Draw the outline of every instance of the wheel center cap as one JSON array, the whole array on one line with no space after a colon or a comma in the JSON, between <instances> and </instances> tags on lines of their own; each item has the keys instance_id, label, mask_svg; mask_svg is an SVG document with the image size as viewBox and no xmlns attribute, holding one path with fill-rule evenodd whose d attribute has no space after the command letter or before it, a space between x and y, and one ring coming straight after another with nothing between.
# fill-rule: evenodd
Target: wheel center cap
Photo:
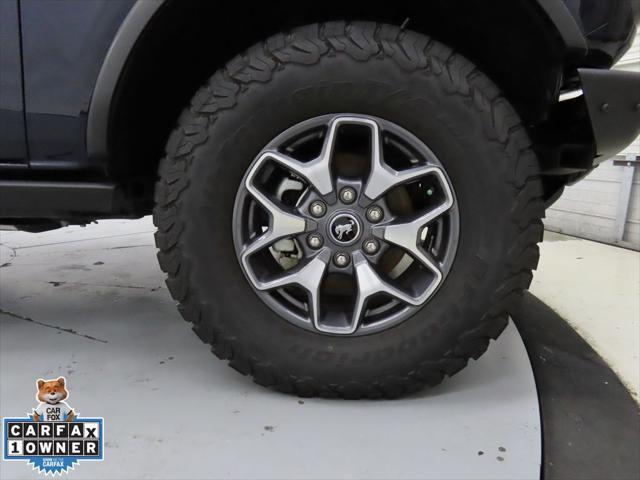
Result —
<instances>
[{"instance_id":1,"label":"wheel center cap","mask_svg":"<svg viewBox=\"0 0 640 480\"><path fill-rule=\"evenodd\" d=\"M349 213L340 213L333 218L329 224L329 228L331 237L337 244L347 245L353 243L359 237L361 229L360 223L356 217Z\"/></svg>"}]
</instances>

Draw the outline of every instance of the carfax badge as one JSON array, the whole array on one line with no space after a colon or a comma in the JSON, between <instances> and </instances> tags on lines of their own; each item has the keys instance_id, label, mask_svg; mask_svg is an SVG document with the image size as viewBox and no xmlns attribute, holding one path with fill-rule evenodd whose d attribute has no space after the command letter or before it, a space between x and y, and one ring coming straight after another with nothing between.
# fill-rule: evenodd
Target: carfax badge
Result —
<instances>
[{"instance_id":1,"label":"carfax badge","mask_svg":"<svg viewBox=\"0 0 640 480\"><path fill-rule=\"evenodd\" d=\"M37 392L36 397L39 403L27 417L19 418L3 418L3 461L25 461L40 473L55 475L66 473L82 460L102 461L104 451L104 418L89 418L79 417L66 401L69 395L64 376L51 380L37 379Z\"/></svg>"}]
</instances>

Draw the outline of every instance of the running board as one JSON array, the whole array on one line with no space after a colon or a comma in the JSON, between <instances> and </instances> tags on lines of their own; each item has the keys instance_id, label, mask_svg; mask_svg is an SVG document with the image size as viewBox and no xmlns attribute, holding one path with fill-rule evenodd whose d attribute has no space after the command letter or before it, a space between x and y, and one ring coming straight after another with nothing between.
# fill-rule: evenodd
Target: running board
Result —
<instances>
[{"instance_id":1,"label":"running board","mask_svg":"<svg viewBox=\"0 0 640 480\"><path fill-rule=\"evenodd\" d=\"M10 180L0 180L0 219L17 218L62 219L83 216L88 217L113 213L116 205L116 185L108 183L73 182L61 182Z\"/></svg>"}]
</instances>

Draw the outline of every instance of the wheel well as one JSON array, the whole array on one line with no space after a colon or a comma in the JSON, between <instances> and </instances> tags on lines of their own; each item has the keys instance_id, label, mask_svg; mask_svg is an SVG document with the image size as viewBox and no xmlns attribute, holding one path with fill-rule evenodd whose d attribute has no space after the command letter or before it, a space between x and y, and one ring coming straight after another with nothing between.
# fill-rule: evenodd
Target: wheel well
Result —
<instances>
[{"instance_id":1,"label":"wheel well","mask_svg":"<svg viewBox=\"0 0 640 480\"><path fill-rule=\"evenodd\" d=\"M477 64L504 92L527 124L534 124L544 119L550 103L557 93L562 76L562 42L555 27L535 2L528 0L495 0L491 2L459 0L436 0L428 2L396 2L391 5L357 0L346 2L313 2L302 4L293 0L248 5L237 2L223 2L166 0L142 33L126 62L113 98L108 122L107 155L110 176L128 186L127 191L139 199L137 210L144 214L150 209L157 166L168 136L182 110L196 91L217 69L255 43L273 34L306 24L334 20L368 20L400 25L406 22L406 28L430 35L460 52Z\"/></svg>"}]
</instances>

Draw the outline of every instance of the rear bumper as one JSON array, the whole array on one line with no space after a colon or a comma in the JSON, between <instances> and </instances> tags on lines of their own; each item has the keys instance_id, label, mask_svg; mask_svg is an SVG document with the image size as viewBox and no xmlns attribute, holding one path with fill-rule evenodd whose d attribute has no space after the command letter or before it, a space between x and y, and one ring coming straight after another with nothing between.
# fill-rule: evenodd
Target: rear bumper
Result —
<instances>
[{"instance_id":1,"label":"rear bumper","mask_svg":"<svg viewBox=\"0 0 640 480\"><path fill-rule=\"evenodd\" d=\"M578 69L587 106L596 145L596 157L593 164L596 165L620 152L640 135L640 73L635 72L595 69Z\"/></svg>"}]
</instances>

